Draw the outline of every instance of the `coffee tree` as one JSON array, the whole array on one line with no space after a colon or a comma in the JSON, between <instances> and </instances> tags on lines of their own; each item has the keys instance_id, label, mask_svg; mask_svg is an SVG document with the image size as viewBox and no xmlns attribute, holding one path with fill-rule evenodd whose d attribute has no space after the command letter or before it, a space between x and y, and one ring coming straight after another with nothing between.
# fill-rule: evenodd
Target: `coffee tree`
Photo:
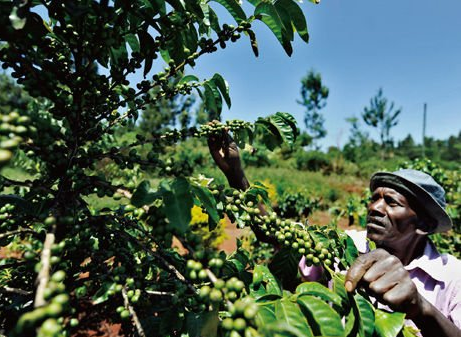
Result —
<instances>
[{"instance_id":1,"label":"coffee tree","mask_svg":"<svg viewBox=\"0 0 461 337\"><path fill-rule=\"evenodd\" d=\"M0 178L0 237L2 259L0 263L0 332L12 336L70 336L92 326L88 318L94 312L99 322L121 323L123 334L129 336L392 336L411 333L404 327L404 315L375 309L363 295L346 293L341 275L333 272L333 266L344 270L356 256L357 251L348 237L336 229L308 227L282 219L267 207L265 212L258 205L268 199L263 186L256 184L246 191L238 191L215 184L212 179L193 174L193 167L186 162L176 162L165 156L167 148L189 137L205 138L230 132L241 147L256 138L270 150L284 142L293 143L298 132L294 119L286 113L278 113L251 123L241 121L213 122L200 127L138 135L131 143L120 146L115 137L117 128L136 121L150 102L198 92L210 117L219 118L223 103L231 105L227 82L218 74L203 80L189 73L202 56L222 49L244 36L257 57L258 47L253 25L263 23L271 30L289 56L295 32L307 43L308 34L304 14L295 0L253 1L243 4L233 0L52 1L0 1L0 62L32 98L26 109L1 111L0 142L0 168L4 168L21 156L34 173L30 179L17 180L2 174ZM229 256L203 244L203 237L191 229L191 210L195 205L207 215L210 231L224 218L253 229L260 239L273 243L278 251L269 265L256 265L242 247ZM304 255L309 264L323 268L332 288L314 282L295 285L298 259ZM228 12L230 22L223 23L217 7ZM113 170L109 175L100 170L103 163ZM161 176L160 181L147 178Z\"/></svg>"}]
</instances>

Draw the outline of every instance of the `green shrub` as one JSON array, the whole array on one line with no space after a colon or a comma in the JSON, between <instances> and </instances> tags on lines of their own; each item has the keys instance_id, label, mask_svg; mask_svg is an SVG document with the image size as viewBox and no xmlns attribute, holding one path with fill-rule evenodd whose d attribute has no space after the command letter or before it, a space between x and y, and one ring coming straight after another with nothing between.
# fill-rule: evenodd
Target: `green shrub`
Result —
<instances>
[{"instance_id":1,"label":"green shrub","mask_svg":"<svg viewBox=\"0 0 461 337\"><path fill-rule=\"evenodd\" d=\"M299 170L319 171L327 168L332 164L329 158L325 153L318 151L313 151L307 152L303 151L299 151L296 155L296 165Z\"/></svg>"}]
</instances>

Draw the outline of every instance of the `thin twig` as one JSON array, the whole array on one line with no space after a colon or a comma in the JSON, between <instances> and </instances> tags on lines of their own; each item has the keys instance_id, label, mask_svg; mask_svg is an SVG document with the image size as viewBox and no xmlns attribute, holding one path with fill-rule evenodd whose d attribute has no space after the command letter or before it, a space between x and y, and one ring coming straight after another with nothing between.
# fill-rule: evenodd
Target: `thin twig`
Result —
<instances>
[{"instance_id":1,"label":"thin twig","mask_svg":"<svg viewBox=\"0 0 461 337\"><path fill-rule=\"evenodd\" d=\"M21 289L17 288L13 288L6 286L0 288L0 292L13 293L25 296L32 295L33 293L32 291L28 291Z\"/></svg>"},{"instance_id":2,"label":"thin twig","mask_svg":"<svg viewBox=\"0 0 461 337\"><path fill-rule=\"evenodd\" d=\"M186 284L189 290L190 290L194 293L196 293L196 291L195 287L191 285L189 281L171 264L162 256L158 253L154 251L147 246L141 242L137 240L130 235L123 231L117 230L119 231L116 231L129 240L133 241L137 244L145 251L161 262L166 269L173 274L181 281Z\"/></svg>"},{"instance_id":3,"label":"thin twig","mask_svg":"<svg viewBox=\"0 0 461 337\"><path fill-rule=\"evenodd\" d=\"M145 333L140 322L134 309L131 305L125 288L122 289L122 294L124 301L124 305L129 311L131 315L131 318L135 326L139 336L142 337L146 337Z\"/></svg>"},{"instance_id":4,"label":"thin twig","mask_svg":"<svg viewBox=\"0 0 461 337\"><path fill-rule=\"evenodd\" d=\"M146 293L150 295L165 296L175 296L175 294L174 293L158 291L149 290L145 290Z\"/></svg>"},{"instance_id":5,"label":"thin twig","mask_svg":"<svg viewBox=\"0 0 461 337\"><path fill-rule=\"evenodd\" d=\"M0 234L0 239L2 239L9 236L21 233L37 233L34 230L25 228L19 228L19 229L7 232Z\"/></svg>"},{"instance_id":6,"label":"thin twig","mask_svg":"<svg viewBox=\"0 0 461 337\"><path fill-rule=\"evenodd\" d=\"M53 231L46 234L46 236L43 248L41 255L41 268L36 279L37 289L34 303L34 307L38 307L42 306L46 303L44 297L44 293L49 280L50 275L50 267L51 247L55 240L55 235Z\"/></svg>"},{"instance_id":7,"label":"thin twig","mask_svg":"<svg viewBox=\"0 0 461 337\"><path fill-rule=\"evenodd\" d=\"M27 261L18 261L16 262L8 263L1 265L0 266L0 270L11 268L14 268L27 263Z\"/></svg>"}]
</instances>

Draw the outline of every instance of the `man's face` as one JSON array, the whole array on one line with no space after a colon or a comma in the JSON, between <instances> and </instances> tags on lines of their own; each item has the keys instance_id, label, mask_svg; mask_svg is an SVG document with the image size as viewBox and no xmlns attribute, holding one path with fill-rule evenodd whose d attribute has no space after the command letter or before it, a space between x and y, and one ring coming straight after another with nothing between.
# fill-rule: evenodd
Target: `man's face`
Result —
<instances>
[{"instance_id":1,"label":"man's face","mask_svg":"<svg viewBox=\"0 0 461 337\"><path fill-rule=\"evenodd\" d=\"M406 247L410 247L409 243L415 240L418 235L416 233L416 227L418 223L418 218L415 212L410 206L406 197L392 188L386 187L378 187L373 191L370 203L368 207L367 226L367 237L376 243L377 247L387 249L392 255Z\"/></svg>"}]
</instances>

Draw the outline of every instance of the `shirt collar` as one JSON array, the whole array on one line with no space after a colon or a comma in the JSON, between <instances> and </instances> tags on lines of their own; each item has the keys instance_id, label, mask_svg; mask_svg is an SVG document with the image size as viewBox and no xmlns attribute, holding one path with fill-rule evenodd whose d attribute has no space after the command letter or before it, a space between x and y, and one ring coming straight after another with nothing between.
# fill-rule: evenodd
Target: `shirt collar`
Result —
<instances>
[{"instance_id":1,"label":"shirt collar","mask_svg":"<svg viewBox=\"0 0 461 337\"><path fill-rule=\"evenodd\" d=\"M425 247L424 252L421 256L411 261L405 268L408 272L418 268L422 270L434 279L438 281L442 281L446 280L446 273L445 262L441 254L437 250L432 242L428 240Z\"/></svg>"}]
</instances>

